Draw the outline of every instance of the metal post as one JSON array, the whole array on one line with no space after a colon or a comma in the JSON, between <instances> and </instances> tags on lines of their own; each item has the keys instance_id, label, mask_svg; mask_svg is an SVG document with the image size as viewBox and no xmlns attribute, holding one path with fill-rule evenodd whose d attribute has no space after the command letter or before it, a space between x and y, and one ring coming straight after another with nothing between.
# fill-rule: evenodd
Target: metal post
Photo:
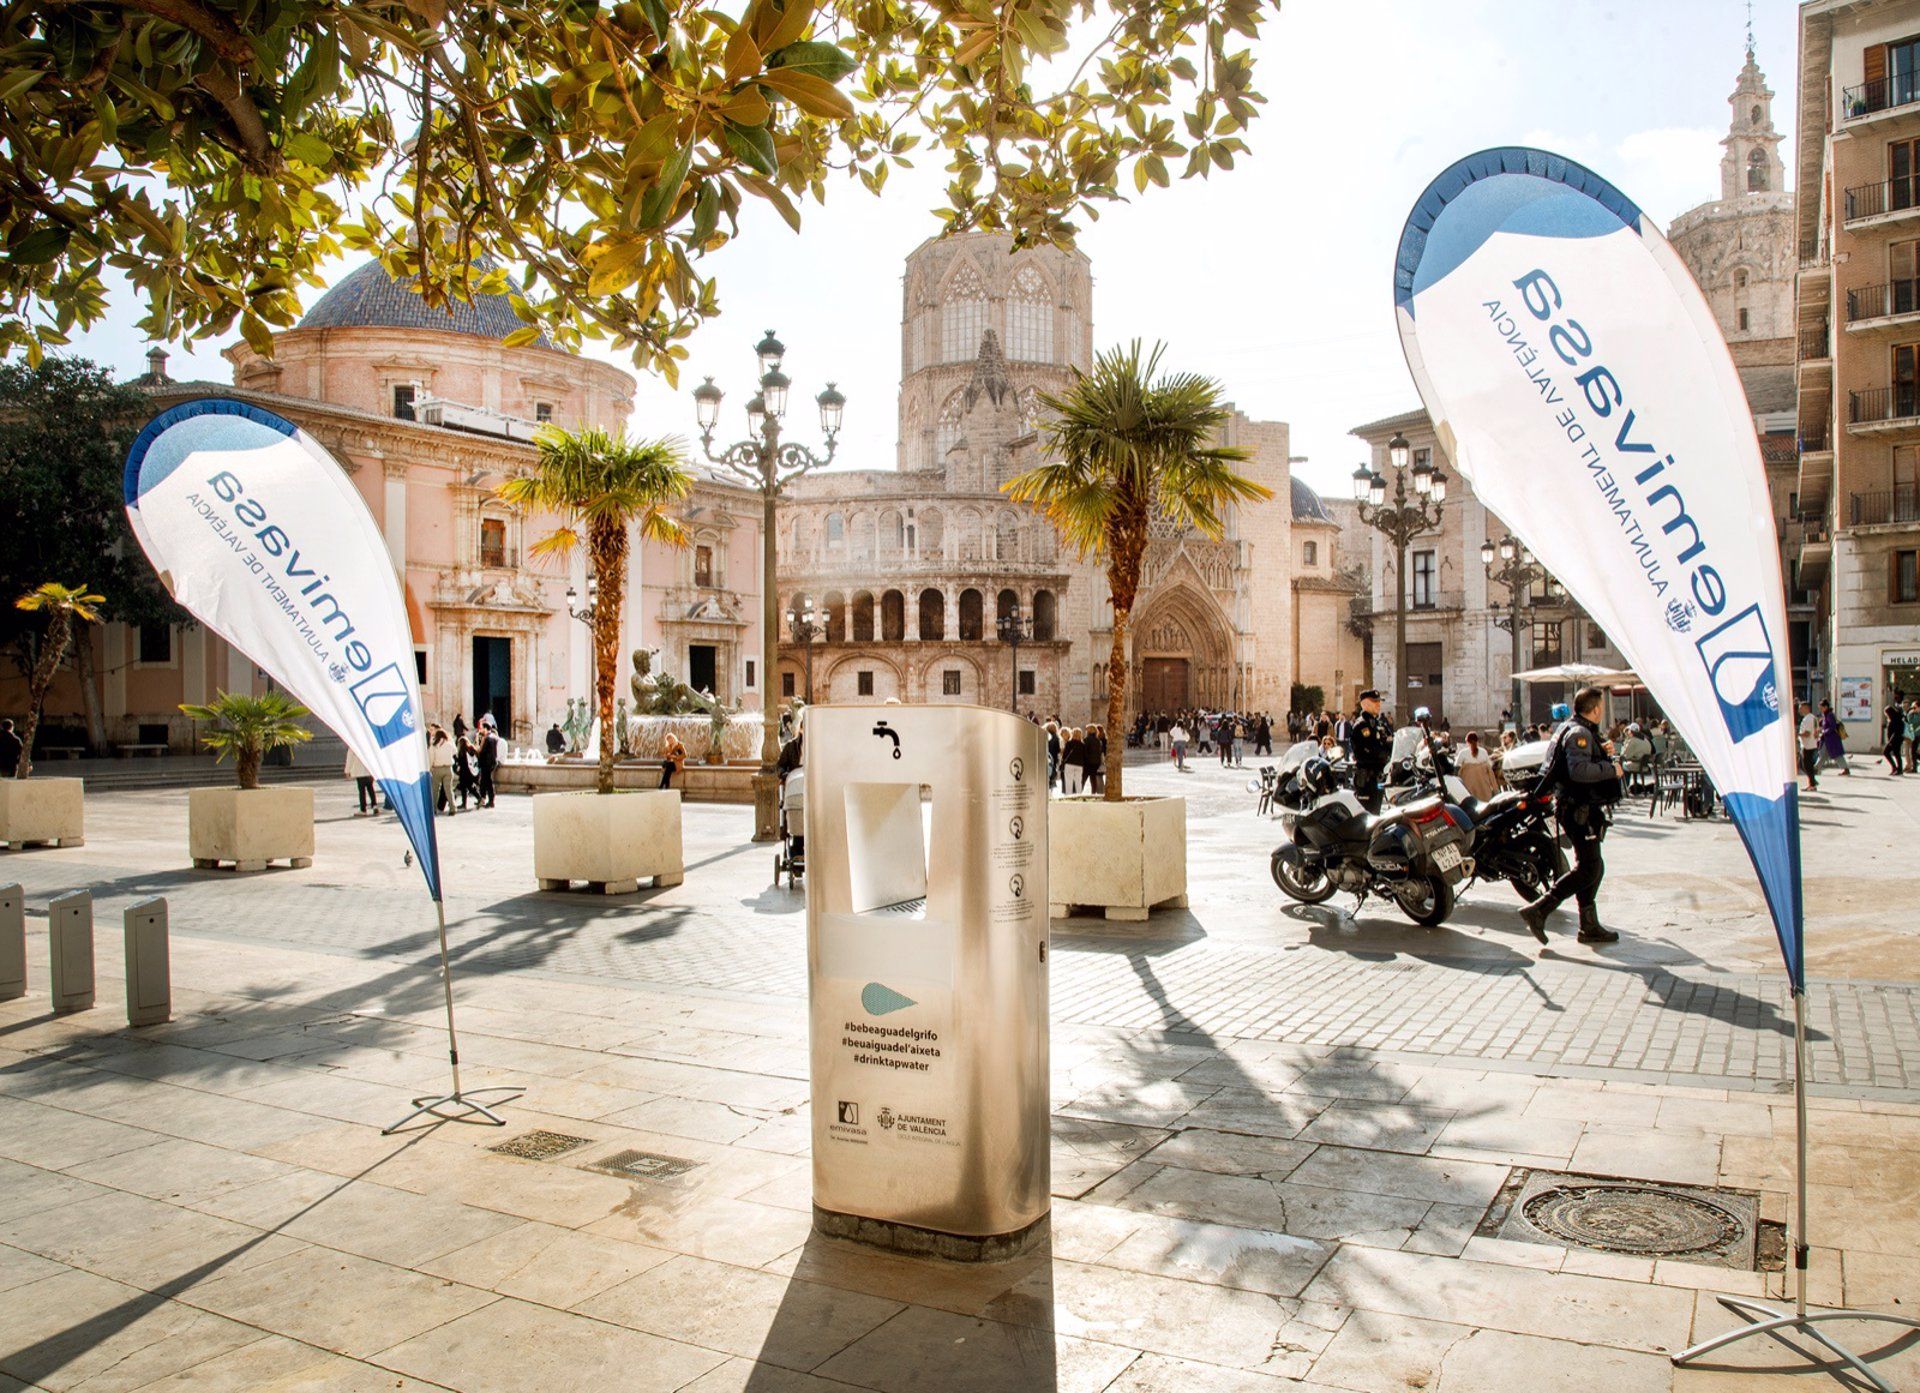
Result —
<instances>
[{"instance_id":1,"label":"metal post","mask_svg":"<svg viewBox=\"0 0 1920 1393\"><path fill-rule=\"evenodd\" d=\"M763 735L760 766L753 779L755 815L753 841L763 842L777 839L776 791L777 783L776 765L779 757L777 679L779 616L777 576L776 515L777 488L776 454L770 442L762 442L758 461L763 502L762 573L762 665Z\"/></svg>"},{"instance_id":2,"label":"metal post","mask_svg":"<svg viewBox=\"0 0 1920 1393\"><path fill-rule=\"evenodd\" d=\"M1512 656L1510 672L1516 674L1523 670L1523 648L1520 623L1521 610L1518 592L1510 589ZM1523 724L1522 705L1522 683L1515 677L1510 683L1510 705L1516 737Z\"/></svg>"},{"instance_id":3,"label":"metal post","mask_svg":"<svg viewBox=\"0 0 1920 1393\"><path fill-rule=\"evenodd\" d=\"M435 904L448 1036L452 1092L446 1095L417 1097L412 1100L413 1109L401 1119L382 1130L382 1135L390 1135L418 1117L425 1115L439 1121L456 1121L504 1127L505 1119L463 1091L460 1083L458 1054L444 903L436 898ZM503 1104L520 1096L525 1090L517 1088L485 1089L504 1094L496 1103ZM440 1110L450 1104L461 1110L450 1113Z\"/></svg>"},{"instance_id":4,"label":"metal post","mask_svg":"<svg viewBox=\"0 0 1920 1393\"><path fill-rule=\"evenodd\" d=\"M95 965L92 897L89 891L76 891L53 899L49 906L50 975L52 1006L55 1014L68 1014L91 1009L95 1003Z\"/></svg>"},{"instance_id":5,"label":"metal post","mask_svg":"<svg viewBox=\"0 0 1920 1393\"><path fill-rule=\"evenodd\" d=\"M1396 533L1397 553L1396 569L1397 595L1395 633L1396 693L1395 721L1403 726L1411 720L1410 692L1406 668L1406 631L1408 596L1406 566L1408 538L1404 532ZM1404 480L1399 493L1404 496Z\"/></svg>"},{"instance_id":6,"label":"metal post","mask_svg":"<svg viewBox=\"0 0 1920 1393\"><path fill-rule=\"evenodd\" d=\"M131 1028L163 1024L171 1019L168 907L165 898L153 898L130 905L124 912L124 964L128 1023Z\"/></svg>"},{"instance_id":7,"label":"metal post","mask_svg":"<svg viewBox=\"0 0 1920 1393\"><path fill-rule=\"evenodd\" d=\"M27 987L23 888L18 884L0 886L0 1001L15 999L25 995Z\"/></svg>"}]
</instances>

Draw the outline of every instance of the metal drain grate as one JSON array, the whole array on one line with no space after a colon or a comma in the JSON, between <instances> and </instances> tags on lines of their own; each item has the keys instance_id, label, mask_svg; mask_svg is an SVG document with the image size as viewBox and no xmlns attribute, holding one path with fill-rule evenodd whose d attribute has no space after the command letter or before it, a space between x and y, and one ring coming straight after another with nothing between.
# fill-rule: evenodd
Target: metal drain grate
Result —
<instances>
[{"instance_id":1,"label":"metal drain grate","mask_svg":"<svg viewBox=\"0 0 1920 1393\"><path fill-rule=\"evenodd\" d=\"M1675 1259L1745 1270L1755 1269L1758 1199L1751 1192L1661 1185L1652 1183L1546 1172L1521 1172L1481 1228L1505 1239L1573 1247L1634 1257Z\"/></svg>"},{"instance_id":2,"label":"metal drain grate","mask_svg":"<svg viewBox=\"0 0 1920 1393\"><path fill-rule=\"evenodd\" d=\"M652 1179L668 1179L685 1173L697 1167L699 1162L650 1152L629 1149L614 1153L590 1163L588 1168L622 1176Z\"/></svg>"},{"instance_id":3,"label":"metal drain grate","mask_svg":"<svg viewBox=\"0 0 1920 1393\"><path fill-rule=\"evenodd\" d=\"M890 914L908 916L924 913L926 906L925 896L877 907L867 912L878 914Z\"/></svg>"},{"instance_id":4,"label":"metal drain grate","mask_svg":"<svg viewBox=\"0 0 1920 1393\"><path fill-rule=\"evenodd\" d=\"M588 1144L592 1139L542 1130L536 1130L511 1139L489 1148L491 1152L530 1160L548 1160Z\"/></svg>"}]
</instances>

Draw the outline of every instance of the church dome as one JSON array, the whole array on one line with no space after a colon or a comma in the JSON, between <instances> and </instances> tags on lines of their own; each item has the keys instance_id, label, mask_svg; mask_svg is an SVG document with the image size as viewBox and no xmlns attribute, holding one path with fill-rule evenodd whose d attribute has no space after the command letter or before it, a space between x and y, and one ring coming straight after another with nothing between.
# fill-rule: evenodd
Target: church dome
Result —
<instances>
[{"instance_id":1,"label":"church dome","mask_svg":"<svg viewBox=\"0 0 1920 1393\"><path fill-rule=\"evenodd\" d=\"M1318 494L1300 478L1290 478L1292 515L1297 520L1330 523L1334 521Z\"/></svg>"},{"instance_id":2,"label":"church dome","mask_svg":"<svg viewBox=\"0 0 1920 1393\"><path fill-rule=\"evenodd\" d=\"M429 307L412 284L396 281L376 259L363 264L330 288L299 321L298 329L327 329L368 327L439 330L498 340L525 326L514 310L507 294L476 295L471 302L454 299L444 308ZM543 333L534 344L545 349L554 347Z\"/></svg>"}]
</instances>

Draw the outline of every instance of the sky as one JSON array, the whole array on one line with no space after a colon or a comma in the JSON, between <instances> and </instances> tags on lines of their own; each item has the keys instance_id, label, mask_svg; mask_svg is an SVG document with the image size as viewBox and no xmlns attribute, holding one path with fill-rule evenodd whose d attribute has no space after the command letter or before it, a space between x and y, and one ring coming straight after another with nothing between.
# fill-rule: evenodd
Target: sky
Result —
<instances>
[{"instance_id":1,"label":"sky","mask_svg":"<svg viewBox=\"0 0 1920 1393\"><path fill-rule=\"evenodd\" d=\"M1344 494L1365 450L1353 426L1420 405L1399 348L1391 301L1391 261L1407 211L1432 177L1458 157L1492 145L1532 144L1575 158L1610 179L1664 226L1678 213L1715 197L1733 82L1744 58L1747 5L1727 0L1287 0L1259 43L1255 87L1269 99L1236 169L1107 206L1079 237L1093 264L1095 344L1164 339L1170 367L1213 375L1250 418L1290 422L1296 474L1323 491ZM852 183L831 190L825 206L808 201L799 234L757 208L743 221L742 236L702 264L718 278L723 313L695 333L679 390L642 374L630 429L639 435L695 435L691 387L709 373L726 392L719 443L740 437L755 370L751 345L771 326L786 344L795 401L788 418L790 438L818 442L811 397L832 379L849 398L836 467L894 467L902 268L907 253L936 231L943 171L931 163L894 174L878 200ZM1757 56L1775 91L1774 120L1791 173L1797 40L1793 0L1763 0L1752 11ZM134 305L122 298L108 321L77 338L73 349L130 376L146 370ZM172 351L171 376L231 380L219 343Z\"/></svg>"}]
</instances>

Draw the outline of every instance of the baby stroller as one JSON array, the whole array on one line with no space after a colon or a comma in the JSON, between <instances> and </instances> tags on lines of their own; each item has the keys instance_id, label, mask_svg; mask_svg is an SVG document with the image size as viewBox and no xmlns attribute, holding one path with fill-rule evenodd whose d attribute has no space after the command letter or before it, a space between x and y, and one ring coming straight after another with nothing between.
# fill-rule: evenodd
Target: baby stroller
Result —
<instances>
[{"instance_id":1,"label":"baby stroller","mask_svg":"<svg viewBox=\"0 0 1920 1393\"><path fill-rule=\"evenodd\" d=\"M805 874L805 845L804 822L805 782L804 768L796 768L786 775L779 788L778 799L778 817L780 849L776 854L775 884L783 873L788 877L788 889L795 888Z\"/></svg>"}]
</instances>

